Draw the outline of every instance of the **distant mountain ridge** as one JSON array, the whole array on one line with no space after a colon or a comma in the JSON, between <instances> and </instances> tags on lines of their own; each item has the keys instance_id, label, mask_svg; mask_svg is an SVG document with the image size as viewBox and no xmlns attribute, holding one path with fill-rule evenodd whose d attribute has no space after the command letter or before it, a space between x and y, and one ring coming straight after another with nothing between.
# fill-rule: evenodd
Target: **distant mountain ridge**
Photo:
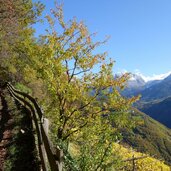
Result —
<instances>
[{"instance_id":1,"label":"distant mountain ridge","mask_svg":"<svg viewBox=\"0 0 171 171\"><path fill-rule=\"evenodd\" d=\"M141 96L140 100L134 105L140 110L153 118L158 121L162 123L166 126L170 128L171 128L171 74L159 80L145 81L141 76L141 75L136 76L134 73L133 76L129 81L128 79L127 88L123 91L123 95L128 97L135 96L140 94Z\"/></svg>"},{"instance_id":2,"label":"distant mountain ridge","mask_svg":"<svg viewBox=\"0 0 171 171\"><path fill-rule=\"evenodd\" d=\"M170 166L171 162L171 132L169 128L171 128L171 74L168 75L164 73L160 79L146 79L140 74L132 74L132 77L128 80L126 89L121 93L125 96L129 97L141 94L141 98L135 105L137 109L134 108L133 116L139 116L141 121L144 123L140 124L137 124L132 131L123 130L122 134L123 136L123 143L128 144L139 151L153 155L154 155L158 158L164 159Z\"/></svg>"},{"instance_id":3,"label":"distant mountain ridge","mask_svg":"<svg viewBox=\"0 0 171 171\"><path fill-rule=\"evenodd\" d=\"M153 103L148 103L141 107L140 110L142 111L151 117L165 125L169 128L171 128L171 97L169 97L161 101Z\"/></svg>"},{"instance_id":4,"label":"distant mountain ridge","mask_svg":"<svg viewBox=\"0 0 171 171\"><path fill-rule=\"evenodd\" d=\"M161 78L163 79L157 80L151 80L147 81L139 74L132 74L132 77L128 80L126 88L122 93L125 96L129 96L127 97L134 96L140 94L142 95L141 101L146 101L144 102L150 101L162 99L166 98L170 96L171 96L171 74L166 77Z\"/></svg>"},{"instance_id":5,"label":"distant mountain ridge","mask_svg":"<svg viewBox=\"0 0 171 171\"><path fill-rule=\"evenodd\" d=\"M122 92L121 93L125 96L130 96L134 95L143 90L146 84L145 80L139 75L135 74L131 74L131 76L129 80L127 81L125 90Z\"/></svg>"},{"instance_id":6,"label":"distant mountain ridge","mask_svg":"<svg viewBox=\"0 0 171 171\"><path fill-rule=\"evenodd\" d=\"M140 92L142 96L142 100L145 101L149 101L163 99L171 96L171 75L169 75L169 76L165 78L165 79L161 81L156 83Z\"/></svg>"}]
</instances>

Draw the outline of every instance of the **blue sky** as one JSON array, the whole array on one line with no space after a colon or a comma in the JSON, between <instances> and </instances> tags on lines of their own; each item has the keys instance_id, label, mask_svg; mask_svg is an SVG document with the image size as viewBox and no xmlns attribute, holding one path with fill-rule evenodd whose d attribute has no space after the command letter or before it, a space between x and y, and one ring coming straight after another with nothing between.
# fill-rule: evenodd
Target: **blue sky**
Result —
<instances>
[{"instance_id":1,"label":"blue sky","mask_svg":"<svg viewBox=\"0 0 171 171\"><path fill-rule=\"evenodd\" d=\"M97 40L103 40L107 34L110 36L109 42L97 50L100 52L107 51L109 58L113 58L116 62L114 69L114 72L125 70L130 72L134 72L138 70L145 75L151 76L154 74L158 74L165 73L171 70L171 0L63 0L57 2L63 2L64 6L64 16L66 20L71 19L75 17L79 20L83 20L88 27L90 32L97 32ZM46 9L43 14L48 14L50 9L54 7L54 0L42 0L40 1L46 5ZM44 25L36 25L35 27L38 33L42 33Z\"/></svg>"}]
</instances>

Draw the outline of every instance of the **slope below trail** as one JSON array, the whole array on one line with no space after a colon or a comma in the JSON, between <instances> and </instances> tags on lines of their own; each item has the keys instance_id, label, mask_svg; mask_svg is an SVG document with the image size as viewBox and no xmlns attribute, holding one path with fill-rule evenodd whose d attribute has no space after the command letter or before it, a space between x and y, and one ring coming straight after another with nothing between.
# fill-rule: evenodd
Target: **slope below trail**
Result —
<instances>
[{"instance_id":1,"label":"slope below trail","mask_svg":"<svg viewBox=\"0 0 171 171\"><path fill-rule=\"evenodd\" d=\"M14 171L40 171L40 167L37 155L37 150L35 144L34 134L30 112L23 106L22 106L18 103L11 97L6 89L4 90L0 89L0 171L9 171L13 170Z\"/></svg>"},{"instance_id":2,"label":"slope below trail","mask_svg":"<svg viewBox=\"0 0 171 171\"><path fill-rule=\"evenodd\" d=\"M8 109L7 101L6 101L3 93L1 89L0 92L0 171L3 171L4 169L4 164L7 154L7 147L10 143L12 138L12 134L11 131L12 133L13 122L12 118Z\"/></svg>"}]
</instances>

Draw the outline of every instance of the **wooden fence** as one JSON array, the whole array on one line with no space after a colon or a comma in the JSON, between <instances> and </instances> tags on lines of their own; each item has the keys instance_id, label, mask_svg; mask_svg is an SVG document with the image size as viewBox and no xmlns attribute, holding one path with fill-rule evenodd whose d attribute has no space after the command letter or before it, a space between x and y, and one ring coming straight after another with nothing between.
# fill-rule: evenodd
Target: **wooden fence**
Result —
<instances>
[{"instance_id":1,"label":"wooden fence","mask_svg":"<svg viewBox=\"0 0 171 171\"><path fill-rule=\"evenodd\" d=\"M36 130L37 148L38 149L41 162L41 168L43 171L47 171L50 169L47 167L50 167L51 171L62 171L62 169L63 151L57 148L54 148L48 137L46 129L46 122L44 122L43 115L41 109L35 99L26 93L17 90L9 83L7 83L7 88L13 98L30 110L32 117L32 123L33 123Z\"/></svg>"}]
</instances>

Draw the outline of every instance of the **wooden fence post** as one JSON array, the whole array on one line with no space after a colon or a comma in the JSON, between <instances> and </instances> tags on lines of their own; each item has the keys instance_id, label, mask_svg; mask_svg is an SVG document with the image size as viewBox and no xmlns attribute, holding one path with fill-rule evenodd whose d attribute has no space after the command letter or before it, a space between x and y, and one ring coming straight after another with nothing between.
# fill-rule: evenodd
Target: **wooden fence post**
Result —
<instances>
[{"instance_id":1,"label":"wooden fence post","mask_svg":"<svg viewBox=\"0 0 171 171\"><path fill-rule=\"evenodd\" d=\"M135 171L136 167L135 169L136 166L135 165L135 159L133 154L132 161L133 166L132 171Z\"/></svg>"},{"instance_id":2,"label":"wooden fence post","mask_svg":"<svg viewBox=\"0 0 171 171\"><path fill-rule=\"evenodd\" d=\"M57 165L58 164L59 171L62 171L63 165L63 156L64 158L63 150L56 149Z\"/></svg>"}]
</instances>

